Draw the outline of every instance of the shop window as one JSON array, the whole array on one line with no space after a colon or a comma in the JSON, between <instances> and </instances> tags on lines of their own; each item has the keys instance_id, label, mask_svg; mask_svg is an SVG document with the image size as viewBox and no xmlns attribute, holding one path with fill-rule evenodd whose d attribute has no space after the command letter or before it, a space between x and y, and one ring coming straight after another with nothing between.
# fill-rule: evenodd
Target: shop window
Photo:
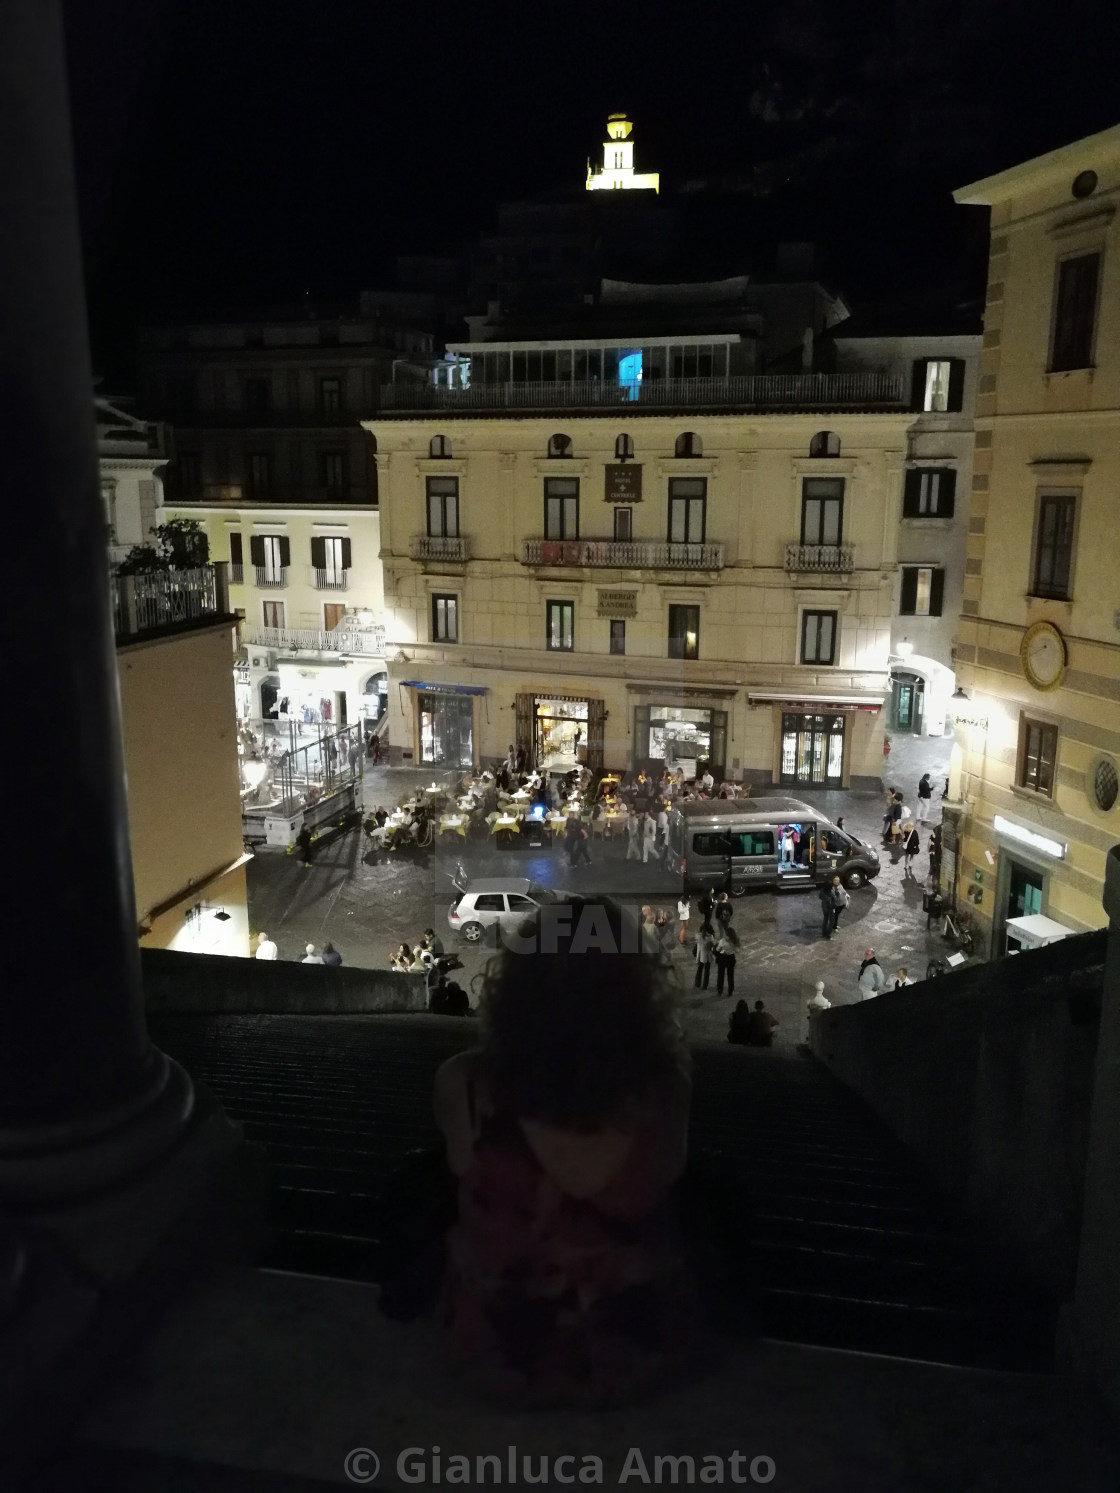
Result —
<instances>
[{"instance_id":1,"label":"shop window","mask_svg":"<svg viewBox=\"0 0 1120 1493\"><path fill-rule=\"evenodd\" d=\"M1066 600L1070 598L1070 592L1077 499L1073 494L1044 494L1039 497L1031 594L1038 597Z\"/></svg>"},{"instance_id":2,"label":"shop window","mask_svg":"<svg viewBox=\"0 0 1120 1493\"><path fill-rule=\"evenodd\" d=\"M448 459L452 457L452 444L450 438L444 435L436 435L431 438L429 445L429 456L433 459Z\"/></svg>"},{"instance_id":3,"label":"shop window","mask_svg":"<svg viewBox=\"0 0 1120 1493\"><path fill-rule=\"evenodd\" d=\"M557 478L546 478L544 485L544 538L552 540L571 540L579 537L579 479Z\"/></svg>"},{"instance_id":4,"label":"shop window","mask_svg":"<svg viewBox=\"0 0 1120 1493\"><path fill-rule=\"evenodd\" d=\"M458 479L454 477L428 477L426 481L427 523L428 537L459 538L459 500Z\"/></svg>"},{"instance_id":5,"label":"shop window","mask_svg":"<svg viewBox=\"0 0 1120 1493\"><path fill-rule=\"evenodd\" d=\"M672 478L669 483L668 539L670 543L687 544L701 544L705 541L706 525L706 478Z\"/></svg>"},{"instance_id":6,"label":"shop window","mask_svg":"<svg viewBox=\"0 0 1120 1493\"><path fill-rule=\"evenodd\" d=\"M925 517L948 518L954 514L956 470L951 468L931 468L911 468L905 473L903 503L903 517Z\"/></svg>"},{"instance_id":7,"label":"shop window","mask_svg":"<svg viewBox=\"0 0 1120 1493\"><path fill-rule=\"evenodd\" d=\"M432 594L432 641L437 642L458 642L458 626L457 613L458 599L456 595L440 594Z\"/></svg>"},{"instance_id":8,"label":"shop window","mask_svg":"<svg viewBox=\"0 0 1120 1493\"><path fill-rule=\"evenodd\" d=\"M470 697L425 692L417 701L419 732L420 758L421 762L452 767L469 767L473 765L473 706Z\"/></svg>"},{"instance_id":9,"label":"shop window","mask_svg":"<svg viewBox=\"0 0 1120 1493\"><path fill-rule=\"evenodd\" d=\"M780 768L780 779L783 784L842 786L845 717L809 714L783 713Z\"/></svg>"},{"instance_id":10,"label":"shop window","mask_svg":"<svg viewBox=\"0 0 1120 1493\"><path fill-rule=\"evenodd\" d=\"M1037 720L1023 714L1020 719L1016 777L1016 785L1048 797L1053 797L1058 738L1058 727L1054 724Z\"/></svg>"},{"instance_id":11,"label":"shop window","mask_svg":"<svg viewBox=\"0 0 1120 1493\"><path fill-rule=\"evenodd\" d=\"M801 544L805 546L838 546L841 542L843 526L844 478L805 478L802 485L802 507Z\"/></svg>"},{"instance_id":12,"label":"shop window","mask_svg":"<svg viewBox=\"0 0 1120 1493\"><path fill-rule=\"evenodd\" d=\"M901 584L899 614L909 616L941 616L944 582L944 570L939 567L921 567L903 566L901 573Z\"/></svg>"},{"instance_id":13,"label":"shop window","mask_svg":"<svg viewBox=\"0 0 1120 1493\"><path fill-rule=\"evenodd\" d=\"M801 664L830 665L834 664L836 649L837 611L827 611L805 610L802 616Z\"/></svg>"},{"instance_id":14,"label":"shop window","mask_svg":"<svg viewBox=\"0 0 1120 1493\"><path fill-rule=\"evenodd\" d=\"M1058 266L1053 323L1053 335L1050 366L1051 371L1065 371L1091 367L1101 256L1098 252L1063 259Z\"/></svg>"},{"instance_id":15,"label":"shop window","mask_svg":"<svg viewBox=\"0 0 1120 1493\"><path fill-rule=\"evenodd\" d=\"M674 453L677 458L697 458L703 455L703 447L701 438L696 432L685 432L676 437Z\"/></svg>"},{"instance_id":16,"label":"shop window","mask_svg":"<svg viewBox=\"0 0 1120 1493\"><path fill-rule=\"evenodd\" d=\"M829 431L822 431L816 433L811 439L809 453L811 458L830 457L839 457L841 449L840 437L836 433Z\"/></svg>"},{"instance_id":17,"label":"shop window","mask_svg":"<svg viewBox=\"0 0 1120 1493\"><path fill-rule=\"evenodd\" d=\"M624 655L626 651L625 641L626 637L626 623L624 619L612 619L609 624L610 634L610 643L609 650L612 655Z\"/></svg>"},{"instance_id":18,"label":"shop window","mask_svg":"<svg viewBox=\"0 0 1120 1493\"><path fill-rule=\"evenodd\" d=\"M698 606L670 605L669 610L668 647L668 656L672 658L696 660L699 656L699 624L700 610Z\"/></svg>"},{"instance_id":19,"label":"shop window","mask_svg":"<svg viewBox=\"0 0 1120 1493\"><path fill-rule=\"evenodd\" d=\"M549 601L546 605L546 647L552 651L574 651L574 601Z\"/></svg>"}]
</instances>

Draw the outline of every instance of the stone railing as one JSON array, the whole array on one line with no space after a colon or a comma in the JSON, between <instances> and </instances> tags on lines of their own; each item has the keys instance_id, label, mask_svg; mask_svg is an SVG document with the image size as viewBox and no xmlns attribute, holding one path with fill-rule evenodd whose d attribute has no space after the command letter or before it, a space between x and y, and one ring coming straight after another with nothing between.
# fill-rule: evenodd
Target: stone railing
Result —
<instances>
[{"instance_id":1,"label":"stone railing","mask_svg":"<svg viewBox=\"0 0 1120 1493\"><path fill-rule=\"evenodd\" d=\"M416 383L383 386L380 391L380 408L385 411L559 408L580 408L628 405L685 409L702 406L789 409L828 409L903 406L909 398L909 387L902 373L868 372L776 374L674 379L648 379L638 382L567 380L538 382L476 383L462 389Z\"/></svg>"},{"instance_id":2,"label":"stone railing","mask_svg":"<svg viewBox=\"0 0 1120 1493\"><path fill-rule=\"evenodd\" d=\"M412 559L463 562L468 561L470 548L469 538L465 536L448 537L444 536L413 535L410 539L410 554Z\"/></svg>"},{"instance_id":3,"label":"stone railing","mask_svg":"<svg viewBox=\"0 0 1120 1493\"><path fill-rule=\"evenodd\" d=\"M376 657L385 656L385 634L383 625L375 624L363 629L324 630L257 627L242 628L242 642L278 651L301 651L340 654L357 654Z\"/></svg>"},{"instance_id":4,"label":"stone railing","mask_svg":"<svg viewBox=\"0 0 1120 1493\"><path fill-rule=\"evenodd\" d=\"M785 570L790 573L850 573L854 567L854 544L820 545L788 544L785 553Z\"/></svg>"},{"instance_id":5,"label":"stone railing","mask_svg":"<svg viewBox=\"0 0 1120 1493\"><path fill-rule=\"evenodd\" d=\"M522 542L522 564L535 566L606 567L629 569L721 569L724 564L724 547L722 543L675 543L655 541L621 541L608 539L562 540L531 538Z\"/></svg>"}]
</instances>

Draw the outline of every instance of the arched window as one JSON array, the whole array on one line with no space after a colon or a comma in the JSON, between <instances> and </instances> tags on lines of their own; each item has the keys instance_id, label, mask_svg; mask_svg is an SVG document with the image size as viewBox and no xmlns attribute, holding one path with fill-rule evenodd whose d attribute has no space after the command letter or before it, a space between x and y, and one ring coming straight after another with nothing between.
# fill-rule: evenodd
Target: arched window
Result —
<instances>
[{"instance_id":1,"label":"arched window","mask_svg":"<svg viewBox=\"0 0 1120 1493\"><path fill-rule=\"evenodd\" d=\"M616 438L615 447L615 460L623 461L634 458L634 441L629 435L621 434Z\"/></svg>"},{"instance_id":2,"label":"arched window","mask_svg":"<svg viewBox=\"0 0 1120 1493\"><path fill-rule=\"evenodd\" d=\"M572 439L565 434L559 433L550 437L548 444L548 457L553 458L566 458L572 456Z\"/></svg>"},{"instance_id":3,"label":"arched window","mask_svg":"<svg viewBox=\"0 0 1120 1493\"><path fill-rule=\"evenodd\" d=\"M830 431L819 431L812 437L809 451L810 457L835 457L840 455L841 444L839 436L835 433Z\"/></svg>"},{"instance_id":4,"label":"arched window","mask_svg":"<svg viewBox=\"0 0 1120 1493\"><path fill-rule=\"evenodd\" d=\"M675 444L675 457L698 457L702 455L702 442L700 436L694 432L685 432L677 437Z\"/></svg>"},{"instance_id":5,"label":"arched window","mask_svg":"<svg viewBox=\"0 0 1120 1493\"><path fill-rule=\"evenodd\" d=\"M429 456L434 459L451 458L452 454L451 439L443 435L436 435L431 438L429 445Z\"/></svg>"}]
</instances>

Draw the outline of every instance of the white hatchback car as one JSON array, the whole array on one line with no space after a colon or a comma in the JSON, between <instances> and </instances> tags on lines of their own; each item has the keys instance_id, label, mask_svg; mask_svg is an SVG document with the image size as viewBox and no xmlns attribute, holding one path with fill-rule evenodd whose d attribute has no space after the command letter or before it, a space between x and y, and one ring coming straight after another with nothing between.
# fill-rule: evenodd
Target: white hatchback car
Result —
<instances>
[{"instance_id":1,"label":"white hatchback car","mask_svg":"<svg viewBox=\"0 0 1120 1493\"><path fill-rule=\"evenodd\" d=\"M498 879L483 879L468 883L452 903L448 912L448 923L453 932L459 933L468 943L479 943L489 931L496 934L498 929L514 930L543 904L557 902L556 895L545 887L528 879L502 878Z\"/></svg>"}]
</instances>

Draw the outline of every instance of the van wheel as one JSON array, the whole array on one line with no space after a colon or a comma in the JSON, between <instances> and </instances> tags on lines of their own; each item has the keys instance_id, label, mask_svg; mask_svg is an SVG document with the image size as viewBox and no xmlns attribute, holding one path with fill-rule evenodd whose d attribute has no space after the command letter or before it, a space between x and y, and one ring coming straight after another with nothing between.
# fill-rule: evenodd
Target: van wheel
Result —
<instances>
[{"instance_id":1,"label":"van wheel","mask_svg":"<svg viewBox=\"0 0 1120 1493\"><path fill-rule=\"evenodd\" d=\"M461 932L464 939L468 942L474 944L480 942L483 936L483 926L476 922L470 922L463 926Z\"/></svg>"},{"instance_id":2,"label":"van wheel","mask_svg":"<svg viewBox=\"0 0 1120 1493\"><path fill-rule=\"evenodd\" d=\"M868 879L866 875L862 870L854 868L848 871L843 878L843 884L850 891L858 890L866 885Z\"/></svg>"},{"instance_id":3,"label":"van wheel","mask_svg":"<svg viewBox=\"0 0 1120 1493\"><path fill-rule=\"evenodd\" d=\"M748 892L748 883L743 882L739 883L732 883L730 890L732 896L738 898L746 896Z\"/></svg>"}]
</instances>

